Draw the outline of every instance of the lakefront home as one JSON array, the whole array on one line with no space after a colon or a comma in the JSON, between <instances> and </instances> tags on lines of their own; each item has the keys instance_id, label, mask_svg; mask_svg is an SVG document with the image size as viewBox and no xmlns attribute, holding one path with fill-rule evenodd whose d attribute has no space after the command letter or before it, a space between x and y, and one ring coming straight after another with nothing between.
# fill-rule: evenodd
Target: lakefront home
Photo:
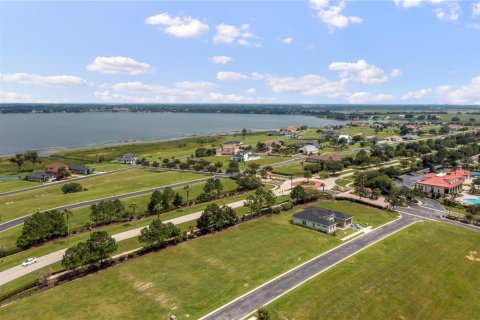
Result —
<instances>
[{"instance_id":1,"label":"lakefront home","mask_svg":"<svg viewBox=\"0 0 480 320\"><path fill-rule=\"evenodd\" d=\"M76 164L78 165L73 165L69 166L69 170L74 173L77 174L81 174L86 175L90 174L94 172L94 169L91 168L84 165L82 165Z\"/></svg>"},{"instance_id":2,"label":"lakefront home","mask_svg":"<svg viewBox=\"0 0 480 320\"><path fill-rule=\"evenodd\" d=\"M241 150L236 154L232 155L230 159L233 161L242 162L244 162L258 160L260 159L260 156L252 153L253 152Z\"/></svg>"},{"instance_id":3,"label":"lakefront home","mask_svg":"<svg viewBox=\"0 0 480 320\"><path fill-rule=\"evenodd\" d=\"M34 173L30 173L25 176L24 179L28 181L39 182L51 182L55 180L56 179L55 175L47 173L39 172L32 172Z\"/></svg>"},{"instance_id":4,"label":"lakefront home","mask_svg":"<svg viewBox=\"0 0 480 320\"><path fill-rule=\"evenodd\" d=\"M224 155L236 155L240 150L240 145L238 144L233 143L229 143L227 144L223 144L222 147L216 150L216 154L217 156Z\"/></svg>"},{"instance_id":5,"label":"lakefront home","mask_svg":"<svg viewBox=\"0 0 480 320\"><path fill-rule=\"evenodd\" d=\"M352 223L352 216L345 214L341 212L331 210L319 207L308 207L302 211L294 214L292 218L292 223L323 232L329 234L333 233L337 230L337 225L341 227L346 227Z\"/></svg>"},{"instance_id":6,"label":"lakefront home","mask_svg":"<svg viewBox=\"0 0 480 320\"><path fill-rule=\"evenodd\" d=\"M316 146L312 145L306 145L300 148L299 148L298 152L308 155L312 154L316 154L320 151L319 150Z\"/></svg>"},{"instance_id":7,"label":"lakefront home","mask_svg":"<svg viewBox=\"0 0 480 320\"><path fill-rule=\"evenodd\" d=\"M68 170L68 165L65 164L60 162L52 162L54 163L47 164L45 167L44 172L48 174L55 175L53 176L58 177L60 169L65 168L63 169Z\"/></svg>"},{"instance_id":8,"label":"lakefront home","mask_svg":"<svg viewBox=\"0 0 480 320\"><path fill-rule=\"evenodd\" d=\"M114 162L125 164L136 164L137 160L138 160L138 156L132 153L128 153L118 158L116 158Z\"/></svg>"}]
</instances>

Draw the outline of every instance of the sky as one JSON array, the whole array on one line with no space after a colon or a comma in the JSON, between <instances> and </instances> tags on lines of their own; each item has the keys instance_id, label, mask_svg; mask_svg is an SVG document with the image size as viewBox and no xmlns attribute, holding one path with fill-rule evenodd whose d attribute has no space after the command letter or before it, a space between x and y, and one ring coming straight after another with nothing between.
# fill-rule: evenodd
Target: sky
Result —
<instances>
[{"instance_id":1,"label":"sky","mask_svg":"<svg viewBox=\"0 0 480 320\"><path fill-rule=\"evenodd\" d=\"M356 1L313 0L309 1L232 1L78 2L66 1L48 2L0 1L0 102L111 103L249 103L398 104L480 104L480 1L408 0Z\"/></svg>"}]
</instances>

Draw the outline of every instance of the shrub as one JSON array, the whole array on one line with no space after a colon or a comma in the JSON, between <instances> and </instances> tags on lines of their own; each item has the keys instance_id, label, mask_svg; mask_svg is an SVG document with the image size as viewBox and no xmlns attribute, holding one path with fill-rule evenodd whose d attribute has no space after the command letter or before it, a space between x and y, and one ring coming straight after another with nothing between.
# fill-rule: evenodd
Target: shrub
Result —
<instances>
[{"instance_id":1,"label":"shrub","mask_svg":"<svg viewBox=\"0 0 480 320\"><path fill-rule=\"evenodd\" d=\"M282 209L282 210L287 211L293 208L293 203L289 201L287 202L286 202L281 205Z\"/></svg>"},{"instance_id":2,"label":"shrub","mask_svg":"<svg viewBox=\"0 0 480 320\"><path fill-rule=\"evenodd\" d=\"M82 184L73 182L74 183L68 183L62 186L62 192L65 194L80 192L83 190Z\"/></svg>"}]
</instances>

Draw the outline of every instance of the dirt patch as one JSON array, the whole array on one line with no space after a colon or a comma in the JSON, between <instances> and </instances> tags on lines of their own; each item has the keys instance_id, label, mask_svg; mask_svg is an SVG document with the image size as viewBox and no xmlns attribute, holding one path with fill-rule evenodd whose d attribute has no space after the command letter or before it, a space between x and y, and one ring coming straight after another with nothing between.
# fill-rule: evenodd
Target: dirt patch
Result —
<instances>
[{"instance_id":1,"label":"dirt patch","mask_svg":"<svg viewBox=\"0 0 480 320\"><path fill-rule=\"evenodd\" d=\"M403 316L401 314L399 317L400 320L406 320L408 319Z\"/></svg>"},{"instance_id":2,"label":"dirt patch","mask_svg":"<svg viewBox=\"0 0 480 320\"><path fill-rule=\"evenodd\" d=\"M134 287L137 291L142 292L149 289L153 287L155 285L151 282L141 282L137 281L136 283L135 281Z\"/></svg>"},{"instance_id":3,"label":"dirt patch","mask_svg":"<svg viewBox=\"0 0 480 320\"><path fill-rule=\"evenodd\" d=\"M471 251L470 250L469 255L465 256L465 258L471 261L473 261L480 262L480 256L477 251Z\"/></svg>"}]
</instances>

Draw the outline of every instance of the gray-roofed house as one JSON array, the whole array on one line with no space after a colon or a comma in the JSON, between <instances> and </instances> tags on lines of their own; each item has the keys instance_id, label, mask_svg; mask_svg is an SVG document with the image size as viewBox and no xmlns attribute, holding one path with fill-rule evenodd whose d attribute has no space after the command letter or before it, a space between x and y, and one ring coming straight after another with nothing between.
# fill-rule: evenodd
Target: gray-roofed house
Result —
<instances>
[{"instance_id":1,"label":"gray-roofed house","mask_svg":"<svg viewBox=\"0 0 480 320\"><path fill-rule=\"evenodd\" d=\"M50 182L55 180L56 179L55 175L47 173L41 172L32 172L34 173L30 173L25 176L24 179L28 181L41 182Z\"/></svg>"},{"instance_id":2,"label":"gray-roofed house","mask_svg":"<svg viewBox=\"0 0 480 320\"><path fill-rule=\"evenodd\" d=\"M319 207L309 207L304 210L293 215L292 222L295 224L300 225L320 231L329 234L335 232L337 225L344 227L352 223L352 216L344 213L323 208Z\"/></svg>"},{"instance_id":3,"label":"gray-roofed house","mask_svg":"<svg viewBox=\"0 0 480 320\"><path fill-rule=\"evenodd\" d=\"M128 164L136 164L137 159L138 161L138 156L134 154L130 153L126 153L128 154L124 154L123 156L116 159L115 162L119 163Z\"/></svg>"},{"instance_id":4,"label":"gray-roofed house","mask_svg":"<svg viewBox=\"0 0 480 320\"><path fill-rule=\"evenodd\" d=\"M299 152L307 155L314 154L318 153L319 151L319 150L316 146L312 145L306 145L304 146L298 150Z\"/></svg>"},{"instance_id":5,"label":"gray-roofed house","mask_svg":"<svg viewBox=\"0 0 480 320\"><path fill-rule=\"evenodd\" d=\"M76 164L77 165L73 165L69 166L69 170L74 173L78 174L82 174L86 175L90 174L94 172L94 169L91 168L84 165Z\"/></svg>"}]
</instances>

